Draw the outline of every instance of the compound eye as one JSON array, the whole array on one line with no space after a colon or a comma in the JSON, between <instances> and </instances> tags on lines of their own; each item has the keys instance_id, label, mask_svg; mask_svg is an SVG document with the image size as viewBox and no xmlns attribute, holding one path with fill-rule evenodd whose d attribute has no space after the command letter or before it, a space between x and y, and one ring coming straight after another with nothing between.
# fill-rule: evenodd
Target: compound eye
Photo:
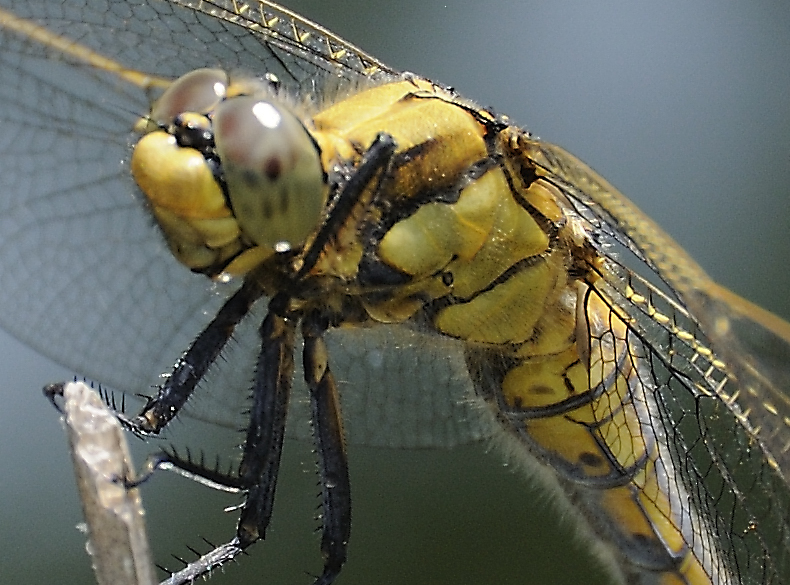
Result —
<instances>
[{"instance_id":1,"label":"compound eye","mask_svg":"<svg viewBox=\"0 0 790 585\"><path fill-rule=\"evenodd\" d=\"M326 191L319 150L303 125L293 114L267 101L250 96L240 96L222 102L217 108L212 121L216 148L232 207L243 232L256 244L282 251L302 244L319 224L325 203Z\"/></svg>"},{"instance_id":2,"label":"compound eye","mask_svg":"<svg viewBox=\"0 0 790 585\"><path fill-rule=\"evenodd\" d=\"M187 112L206 114L215 108L225 97L229 81L226 73L219 69L208 69L204 68L192 71L174 81L154 104L151 113L151 119L160 126L169 126L178 115Z\"/></svg>"}]
</instances>

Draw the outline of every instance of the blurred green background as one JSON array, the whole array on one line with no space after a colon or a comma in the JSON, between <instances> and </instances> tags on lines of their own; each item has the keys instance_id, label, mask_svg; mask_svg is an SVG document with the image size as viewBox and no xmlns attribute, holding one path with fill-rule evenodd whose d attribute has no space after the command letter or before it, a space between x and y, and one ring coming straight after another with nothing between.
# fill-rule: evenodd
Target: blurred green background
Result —
<instances>
[{"instance_id":1,"label":"blurred green background","mask_svg":"<svg viewBox=\"0 0 790 585\"><path fill-rule=\"evenodd\" d=\"M560 144L590 164L672 234L716 280L786 318L790 317L790 237L790 4L782 1L665 3L504 1L439 3L410 0L398 2L302 1L288 4L390 64L453 85L464 95L506 114L542 138ZM566 520L551 510L550 497L530 489L531 482L502 464L502 456L480 444L447 451L389 451L352 447L350 453L354 500L354 532L341 584L517 583L521 585L608 582ZM73 376L3 336L0 362L3 403L0 407L0 571L6 583L92 583L82 534L74 526L82 520L61 427L39 390L45 383ZM314 512L317 490L309 444L289 443L269 542L254 547L251 557L215 576L211 583L307 583L320 566ZM158 561L168 564L168 553L189 555L184 544L199 545L198 534L219 542L231 536L234 515L224 517L224 528L210 524L232 500L220 498L177 477L161 475L143 488Z\"/></svg>"}]
</instances>

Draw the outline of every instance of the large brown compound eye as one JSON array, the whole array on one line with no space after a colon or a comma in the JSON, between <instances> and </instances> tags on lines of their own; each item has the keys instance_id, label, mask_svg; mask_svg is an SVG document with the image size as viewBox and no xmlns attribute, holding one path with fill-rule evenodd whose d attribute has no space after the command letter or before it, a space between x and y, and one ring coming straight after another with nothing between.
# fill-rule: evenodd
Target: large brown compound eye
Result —
<instances>
[{"instance_id":1,"label":"large brown compound eye","mask_svg":"<svg viewBox=\"0 0 790 585\"><path fill-rule=\"evenodd\" d=\"M287 110L266 100L250 96L240 96L224 100L216 109L212 120L216 150L233 210L243 232L256 244L282 251L301 245L318 226L325 203L325 182L318 148L301 122Z\"/></svg>"},{"instance_id":2,"label":"large brown compound eye","mask_svg":"<svg viewBox=\"0 0 790 585\"><path fill-rule=\"evenodd\" d=\"M170 85L152 107L151 120L161 127L165 127L171 124L177 116L186 112L206 114L213 110L225 97L229 81L227 75L223 70L203 68L195 70L179 78Z\"/></svg>"}]
</instances>

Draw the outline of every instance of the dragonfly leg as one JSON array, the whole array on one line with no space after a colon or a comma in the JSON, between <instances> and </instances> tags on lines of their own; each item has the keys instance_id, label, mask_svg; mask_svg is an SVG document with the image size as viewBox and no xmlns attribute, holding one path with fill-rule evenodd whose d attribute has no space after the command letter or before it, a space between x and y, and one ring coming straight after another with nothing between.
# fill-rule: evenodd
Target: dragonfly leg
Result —
<instances>
[{"instance_id":1,"label":"dragonfly leg","mask_svg":"<svg viewBox=\"0 0 790 585\"><path fill-rule=\"evenodd\" d=\"M230 338L235 328L248 313L255 302L262 296L262 292L255 282L245 282L239 290L228 299L212 321L198 336L186 352L178 361L155 397L151 397L140 413L135 417L124 422L134 432L141 435L157 434L163 428L177 415Z\"/></svg>"},{"instance_id":2,"label":"dragonfly leg","mask_svg":"<svg viewBox=\"0 0 790 585\"><path fill-rule=\"evenodd\" d=\"M271 516L284 435L288 401L294 368L293 357L296 317L277 310L286 296L273 298L269 312L261 327L262 348L257 367L250 422L239 472L239 486L248 486L248 495L241 513L236 538L193 563L186 570L197 564L213 568L220 557L224 563L234 557L256 541L264 538ZM324 559L324 568L314 585L328 585L334 581L345 561L351 521L350 485L337 386L329 368L327 348L322 336L328 327L328 320L316 311L305 318L303 323L305 380L309 389L322 489L323 529L321 548ZM207 565L209 557L216 563Z\"/></svg>"},{"instance_id":3,"label":"dragonfly leg","mask_svg":"<svg viewBox=\"0 0 790 585\"><path fill-rule=\"evenodd\" d=\"M396 148L396 143L391 135L380 132L362 156L361 161L345 177L343 172L336 173L332 180L332 191L339 193L331 205L326 218L320 227L313 242L304 250L295 276L296 280L305 277L313 267L327 243L335 237L340 228L359 201L372 181L381 180L386 176L386 170L391 161Z\"/></svg>"},{"instance_id":4,"label":"dragonfly leg","mask_svg":"<svg viewBox=\"0 0 790 585\"><path fill-rule=\"evenodd\" d=\"M319 313L312 313L306 317L303 324L304 351L303 355L305 378L310 394L314 438L319 460L319 468L322 493L322 531L321 550L324 557L324 571L316 580L314 585L328 585L337 577L345 560L351 525L351 503L349 475L338 389L329 367L328 352L323 336L328 327L328 320Z\"/></svg>"},{"instance_id":5,"label":"dragonfly leg","mask_svg":"<svg viewBox=\"0 0 790 585\"><path fill-rule=\"evenodd\" d=\"M293 359L296 319L279 310L285 297L280 295L271 301L269 311L260 328L262 344L256 370L249 424L239 471L239 481L249 489L239 520L237 535L241 547L245 548L257 540L264 538L271 516L284 435L288 403L292 382L294 367Z\"/></svg>"},{"instance_id":6,"label":"dragonfly leg","mask_svg":"<svg viewBox=\"0 0 790 585\"><path fill-rule=\"evenodd\" d=\"M233 559L255 542L264 538L271 516L284 436L288 402L294 370L293 356L296 324L299 319L286 312L287 296L281 295L271 301L268 313L259 330L262 342L256 370L249 424L238 474L236 478L217 472L212 472L200 464L196 464L172 454L164 454L155 460L155 467L162 467L163 463L170 465L174 471L215 488L227 491L247 491L247 496L240 515L236 536L227 543L216 547L179 571L172 573L164 583L168 585L178 585L189 583Z\"/></svg>"}]
</instances>

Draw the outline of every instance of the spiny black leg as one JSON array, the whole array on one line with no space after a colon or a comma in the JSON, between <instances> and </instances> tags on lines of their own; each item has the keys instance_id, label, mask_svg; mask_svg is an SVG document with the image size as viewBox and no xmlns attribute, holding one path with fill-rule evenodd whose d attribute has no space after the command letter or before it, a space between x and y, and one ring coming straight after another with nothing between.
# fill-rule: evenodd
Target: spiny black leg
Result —
<instances>
[{"instance_id":1,"label":"spiny black leg","mask_svg":"<svg viewBox=\"0 0 790 585\"><path fill-rule=\"evenodd\" d=\"M243 549L239 544L238 539L234 538L231 542L216 547L208 553L201 556L198 560L190 562L186 567L179 571L170 573L170 577L159 584L162 585L184 585L196 583L199 577L204 577L212 572L216 568L226 564L236 558L239 554L243 553ZM160 567L162 569L169 572L166 568Z\"/></svg>"},{"instance_id":2,"label":"spiny black leg","mask_svg":"<svg viewBox=\"0 0 790 585\"><path fill-rule=\"evenodd\" d=\"M167 460L184 472L221 484L223 488L248 490L246 501L241 511L236 537L190 563L184 569L172 574L162 585L181 585L189 583L235 558L257 540L264 538L271 516L284 435L288 401L291 388L294 368L293 356L297 318L287 315L284 308L289 300L281 294L270 301L269 311L259 330L262 342L256 369L250 418L237 482L227 478L211 477L199 468L191 469L181 461Z\"/></svg>"},{"instance_id":3,"label":"spiny black leg","mask_svg":"<svg viewBox=\"0 0 790 585\"><path fill-rule=\"evenodd\" d=\"M333 200L327 218L320 228L312 244L304 251L300 266L296 276L297 280L304 277L313 267L328 241L335 237L340 226L344 223L366 189L379 172L386 168L390 162L397 146L391 135L384 133L379 133L371 145L364 154L359 164L345 184L339 186L338 196Z\"/></svg>"},{"instance_id":4,"label":"spiny black leg","mask_svg":"<svg viewBox=\"0 0 790 585\"><path fill-rule=\"evenodd\" d=\"M337 577L345 560L351 525L351 501L348 468L338 391L334 378L329 367L327 350L323 336L329 324L320 315L312 314L303 321L304 352L303 357L306 383L309 388L315 441L319 460L319 468L322 493L322 506L323 514L321 550L324 557L324 567L322 575L315 581L315 585L329 585Z\"/></svg>"},{"instance_id":5,"label":"spiny black leg","mask_svg":"<svg viewBox=\"0 0 790 585\"><path fill-rule=\"evenodd\" d=\"M237 533L239 544L243 548L264 537L271 516L284 435L288 401L292 384L294 366L293 357L296 320L284 314L281 309L288 300L283 297L275 297L270 304L268 313L260 329L262 348L257 364L250 420L239 471L240 483L250 486L246 501L241 513Z\"/></svg>"},{"instance_id":6,"label":"spiny black leg","mask_svg":"<svg viewBox=\"0 0 790 585\"><path fill-rule=\"evenodd\" d=\"M150 398L138 416L125 422L132 430L141 434L156 434L171 420L177 415L231 336L235 328L248 313L253 305L263 294L260 288L255 282L245 282L237 292L227 300L216 316L198 336L186 352L176 363L172 372L155 397Z\"/></svg>"}]
</instances>

